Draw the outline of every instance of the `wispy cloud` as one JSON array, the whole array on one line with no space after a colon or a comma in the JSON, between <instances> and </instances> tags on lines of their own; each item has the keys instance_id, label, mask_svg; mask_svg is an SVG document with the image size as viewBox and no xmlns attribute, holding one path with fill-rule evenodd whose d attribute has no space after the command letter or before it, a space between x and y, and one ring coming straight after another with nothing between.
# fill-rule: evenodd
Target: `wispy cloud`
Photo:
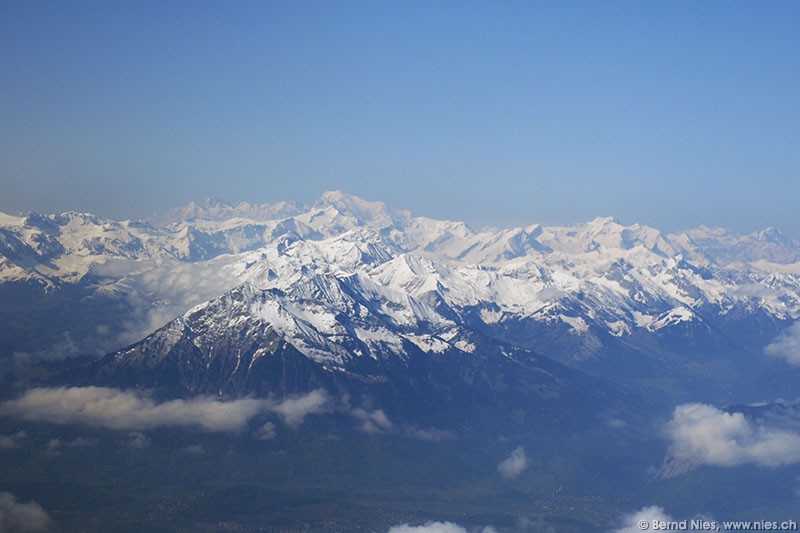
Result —
<instances>
[{"instance_id":1,"label":"wispy cloud","mask_svg":"<svg viewBox=\"0 0 800 533\"><path fill-rule=\"evenodd\" d=\"M510 456L503 461L498 466L498 470L504 479L512 479L518 477L529 465L523 446L519 446L511 452Z\"/></svg>"},{"instance_id":2,"label":"wispy cloud","mask_svg":"<svg viewBox=\"0 0 800 533\"><path fill-rule=\"evenodd\" d=\"M525 516L518 518L517 529L521 531L532 531L536 533L556 533L556 529L551 525L550 525L540 516L532 518Z\"/></svg>"},{"instance_id":3,"label":"wispy cloud","mask_svg":"<svg viewBox=\"0 0 800 533\"><path fill-rule=\"evenodd\" d=\"M259 440L269 440L274 439L277 435L277 431L274 423L268 422L253 432L254 437Z\"/></svg>"},{"instance_id":4,"label":"wispy cloud","mask_svg":"<svg viewBox=\"0 0 800 533\"><path fill-rule=\"evenodd\" d=\"M35 502L23 503L18 501L15 495L9 492L0 492L0 532L9 531L20 531L33 532L48 531L52 526L52 520L39 504Z\"/></svg>"},{"instance_id":5,"label":"wispy cloud","mask_svg":"<svg viewBox=\"0 0 800 533\"><path fill-rule=\"evenodd\" d=\"M79 423L118 430L145 429L163 426L195 426L211 432L229 432L241 430L248 420L264 409L264 400L246 399L224 402L208 397L200 397L187 400L172 400L160 403L142 394L110 388L98 387L73 387L69 388L36 388L28 390L20 398L3 403L0 407L0 414L18 416L27 420L51 422L61 424Z\"/></svg>"},{"instance_id":6,"label":"wispy cloud","mask_svg":"<svg viewBox=\"0 0 800 533\"><path fill-rule=\"evenodd\" d=\"M228 275L227 268L231 258L224 257L205 262L169 262L168 269L162 260L139 261L117 260L94 266L92 273L99 276L106 276L120 280L114 285L124 296L132 310L121 331L108 338L108 343L121 347L139 340L196 305L216 297L231 289L238 282L236 277Z\"/></svg>"},{"instance_id":7,"label":"wispy cloud","mask_svg":"<svg viewBox=\"0 0 800 533\"><path fill-rule=\"evenodd\" d=\"M613 533L640 533L644 530L650 530L654 521L675 521L672 517L665 513L665 510L659 506L645 507L638 511L623 516L622 521L622 527L613 530ZM647 527L642 527L643 524L647 524Z\"/></svg>"},{"instance_id":8,"label":"wispy cloud","mask_svg":"<svg viewBox=\"0 0 800 533\"><path fill-rule=\"evenodd\" d=\"M366 433L372 434L376 434L391 430L393 425L382 409L370 410L361 408L357 408L352 411L352 415L361 422L360 429Z\"/></svg>"},{"instance_id":9,"label":"wispy cloud","mask_svg":"<svg viewBox=\"0 0 800 533\"><path fill-rule=\"evenodd\" d=\"M428 522L422 525L414 526L405 524L394 526L389 529L388 533L468 533L467 529L461 526L451 522ZM496 533L496 530L490 526L485 526L480 533Z\"/></svg>"},{"instance_id":10,"label":"wispy cloud","mask_svg":"<svg viewBox=\"0 0 800 533\"><path fill-rule=\"evenodd\" d=\"M9 449L19 447L19 443L27 437L27 432L23 431L20 431L10 435L0 435L0 450L5 449Z\"/></svg>"},{"instance_id":11,"label":"wispy cloud","mask_svg":"<svg viewBox=\"0 0 800 533\"><path fill-rule=\"evenodd\" d=\"M57 340L45 348L14 353L14 364L25 366L41 361L89 354L102 355L122 348L143 338L198 304L219 296L242 281L239 276L231 275L230 270L235 263L235 256L221 256L206 262L185 262L160 258L147 260L109 259L91 268L91 275L107 281L96 289L96 294L128 304L124 316L111 314L109 324L98 323L93 329L71 328L63 333Z\"/></svg>"},{"instance_id":12,"label":"wispy cloud","mask_svg":"<svg viewBox=\"0 0 800 533\"><path fill-rule=\"evenodd\" d=\"M89 447L97 445L97 440L93 439L86 439L82 437L78 437L68 442L64 445L71 448L82 447Z\"/></svg>"},{"instance_id":13,"label":"wispy cloud","mask_svg":"<svg viewBox=\"0 0 800 533\"><path fill-rule=\"evenodd\" d=\"M98 296L127 304L124 315L111 312L109 324L99 323L90 328L72 327L61 333L59 337L50 339L45 347L14 352L14 365L26 366L43 361L90 354L103 355L120 349L140 340L193 307L221 295L241 282L241 276L230 274L236 260L235 256L214 257L211 261L187 262L160 258L147 260L111 259L92 267L91 276L106 280L95 289Z\"/></svg>"},{"instance_id":14,"label":"wispy cloud","mask_svg":"<svg viewBox=\"0 0 800 533\"><path fill-rule=\"evenodd\" d=\"M665 508L655 505L644 507L638 511L626 514L621 519L621 528L613 529L611 533L639 533L652 530L663 529L663 526L658 529L654 523L667 522L673 523L688 521L684 519L677 519L666 513ZM716 522L711 516L704 514L698 514L690 519L707 523L711 529Z\"/></svg>"},{"instance_id":15,"label":"wispy cloud","mask_svg":"<svg viewBox=\"0 0 800 533\"><path fill-rule=\"evenodd\" d=\"M134 449L142 449L146 447L151 443L147 436L140 432L130 432L128 438L127 445Z\"/></svg>"},{"instance_id":16,"label":"wispy cloud","mask_svg":"<svg viewBox=\"0 0 800 533\"><path fill-rule=\"evenodd\" d=\"M272 400L247 398L223 402L215 398L203 396L185 400L181 399L158 402L143 393L100 387L71 387L67 388L36 388L26 391L20 398L0 404L0 414L35 421L42 421L60 424L82 424L119 430L142 430L166 426L192 426L211 432L237 432L242 430L254 416L264 412L272 412L282 417L286 424L292 427L298 426L307 415L324 411L327 407L328 398L324 391L317 390L278 402Z\"/></svg>"},{"instance_id":17,"label":"wispy cloud","mask_svg":"<svg viewBox=\"0 0 800 533\"><path fill-rule=\"evenodd\" d=\"M70 441L64 442L58 438L53 438L48 440L44 447L46 455L55 457L60 456L62 448L63 447L74 449L75 448L90 447L96 445L97 441L93 439L91 440L80 437L78 437Z\"/></svg>"},{"instance_id":18,"label":"wispy cloud","mask_svg":"<svg viewBox=\"0 0 800 533\"><path fill-rule=\"evenodd\" d=\"M770 356L784 359L792 365L800 366L800 321L793 324L776 337L765 349L765 353Z\"/></svg>"},{"instance_id":19,"label":"wispy cloud","mask_svg":"<svg viewBox=\"0 0 800 533\"><path fill-rule=\"evenodd\" d=\"M623 420L616 418L612 419L607 422L608 427L612 428L613 429L622 429L626 427L627 427L627 423Z\"/></svg>"},{"instance_id":20,"label":"wispy cloud","mask_svg":"<svg viewBox=\"0 0 800 533\"><path fill-rule=\"evenodd\" d=\"M728 413L707 404L692 403L681 405L675 408L672 419L666 424L665 431L671 441L669 452L670 457L684 464L693 465L710 465L727 467L743 464L755 464L760 466L773 467L800 462L800 434L766 425L762 422L751 422L741 413Z\"/></svg>"},{"instance_id":21,"label":"wispy cloud","mask_svg":"<svg viewBox=\"0 0 800 533\"><path fill-rule=\"evenodd\" d=\"M326 392L321 389L317 389L307 394L295 396L288 398L277 404L269 402L266 407L271 411L281 416L286 424L291 427L296 427L302 423L305 417L309 415L322 413L328 411L330 407L330 400Z\"/></svg>"},{"instance_id":22,"label":"wispy cloud","mask_svg":"<svg viewBox=\"0 0 800 533\"><path fill-rule=\"evenodd\" d=\"M178 450L188 454L195 455L203 455L206 453L204 448L202 444L198 444L194 445L190 445L181 448Z\"/></svg>"},{"instance_id":23,"label":"wispy cloud","mask_svg":"<svg viewBox=\"0 0 800 533\"><path fill-rule=\"evenodd\" d=\"M60 439L54 438L48 441L45 446L45 451L48 456L57 456L61 455L60 449L62 444Z\"/></svg>"},{"instance_id":24,"label":"wispy cloud","mask_svg":"<svg viewBox=\"0 0 800 533\"><path fill-rule=\"evenodd\" d=\"M129 446L136 448L145 447L149 442L143 431L159 427L176 426L196 427L206 431L235 433L245 430L253 419L260 415L274 415L292 430L298 428L308 416L335 412L355 418L358 429L368 434L396 434L415 439L436 442L454 437L450 431L434 428L422 429L407 425L396 426L383 409L350 406L347 400L338 400L320 388L305 394L292 395L279 401L272 398L248 398L226 401L211 396L203 396L158 402L145 392L91 386L87 387L37 388L26 391L21 397L0 404L0 415L59 424L80 424L129 432ZM257 429L249 428L256 439L267 440L277 437L278 432L275 421L265 421ZM505 463L502 472L514 472L528 464L520 447ZM21 432L14 435L0 435L0 449L13 447L27 435ZM58 453L61 445L77 446L91 442L74 441L51 446L52 455Z\"/></svg>"},{"instance_id":25,"label":"wispy cloud","mask_svg":"<svg viewBox=\"0 0 800 533\"><path fill-rule=\"evenodd\" d=\"M467 529L450 522L428 522L423 525L417 526L412 526L405 524L394 526L389 529L388 533L467 533Z\"/></svg>"},{"instance_id":26,"label":"wispy cloud","mask_svg":"<svg viewBox=\"0 0 800 533\"><path fill-rule=\"evenodd\" d=\"M408 426L404 426L404 432L406 436L414 439L426 441L436 442L455 437L450 431L434 428L424 429L406 425Z\"/></svg>"}]
</instances>

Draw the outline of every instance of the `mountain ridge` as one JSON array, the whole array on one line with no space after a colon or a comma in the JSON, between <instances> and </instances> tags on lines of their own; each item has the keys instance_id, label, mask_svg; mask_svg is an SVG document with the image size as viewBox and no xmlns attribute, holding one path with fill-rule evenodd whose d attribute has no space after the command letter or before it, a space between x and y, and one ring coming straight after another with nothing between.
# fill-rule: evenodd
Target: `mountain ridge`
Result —
<instances>
[{"instance_id":1,"label":"mountain ridge","mask_svg":"<svg viewBox=\"0 0 800 533\"><path fill-rule=\"evenodd\" d=\"M130 479L118 457L137 457L147 485L162 483L165 469L181 481L187 468L203 480L193 494L203 501L249 501L263 516L263 486L307 499L307 489L335 482L366 489L380 503L388 483L408 483L411 493L436 481L458 501L485 500L512 531L509 512L528 512L531 503L570 530L595 531L623 511L652 501L682 502L675 487L742 475L764 487L794 487L794 447L788 455L761 453L764 446L799 443L796 410L756 409L751 404L800 396L800 371L793 348L800 333L800 268L796 242L771 229L748 235L708 228L667 235L653 228L600 217L581 225L474 230L462 222L434 220L333 191L311 205L235 206L217 200L190 206L162 224L104 220L88 213L0 218L0 363L7 392L0 410L8 447L35 438L42 449L9 470L23 487L30 465L65 457L62 480L101 483L107 470ZM88 426L103 446L104 467L96 471L73 458ZM733 420L731 458L716 459L705 429ZM426 494L419 506L433 513L452 497ZM323 514L346 524L348 513L334 509L338 497L329 496ZM284 508L288 520L301 524L308 512ZM776 463L787 466L781 473L752 470ZM76 425L62 446L60 432L70 422ZM17 418L31 425L29 438ZM254 524L240 515L236 524Z\"/></svg>"},{"instance_id":2,"label":"mountain ridge","mask_svg":"<svg viewBox=\"0 0 800 533\"><path fill-rule=\"evenodd\" d=\"M381 335L429 347L450 341L433 335L413 315L420 312L503 343L538 351L575 368L592 369L607 378L620 371L617 353L635 353L646 360L668 362L677 380L692 381L699 357L709 369L700 373L745 376L754 357L800 315L800 266L795 273L793 261L800 256L800 244L771 229L744 236L725 230L703 228L670 236L641 224L625 226L611 217L599 217L583 225L539 226L475 232L464 223L429 219L332 190L309 206L230 204L214 200L179 211L186 218L160 227L137 221L110 222L89 214L33 215L24 218L0 217L0 290L55 294L70 288L84 301L102 298L124 310L131 309L133 318L112 316L98 331L126 329L119 335L97 341L97 333L71 331L68 323L63 333L77 340L76 353L92 343L110 352L143 337L189 309L247 283L261 290L295 293L316 276L349 286L385 316L395 315ZM761 322L750 330L744 356L725 355L723 350L741 351L732 339L751 315ZM298 329L314 304L313 298L282 312L293 317L283 326ZM349 308L333 310L344 317L354 311ZM335 341L324 349L332 353L337 350ZM244 219L245 213L270 220Z\"/></svg>"}]
</instances>

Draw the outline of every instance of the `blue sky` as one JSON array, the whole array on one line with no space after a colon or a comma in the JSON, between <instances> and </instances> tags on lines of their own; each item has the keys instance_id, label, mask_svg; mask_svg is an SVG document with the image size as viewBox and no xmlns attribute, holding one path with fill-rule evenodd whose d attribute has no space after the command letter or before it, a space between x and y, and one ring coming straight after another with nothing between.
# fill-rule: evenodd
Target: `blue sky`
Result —
<instances>
[{"instance_id":1,"label":"blue sky","mask_svg":"<svg viewBox=\"0 0 800 533\"><path fill-rule=\"evenodd\" d=\"M2 0L0 10L0 210L7 212L85 210L111 217L135 217L214 195L231 201L313 200L326 190L338 189L438 218L465 220L475 226L578 222L607 214L673 231L706 223L746 231L772 225L800 238L797 204L800 192L800 2L673 1L593 2L299 1L217 2L78 1L62 2Z\"/></svg>"}]
</instances>

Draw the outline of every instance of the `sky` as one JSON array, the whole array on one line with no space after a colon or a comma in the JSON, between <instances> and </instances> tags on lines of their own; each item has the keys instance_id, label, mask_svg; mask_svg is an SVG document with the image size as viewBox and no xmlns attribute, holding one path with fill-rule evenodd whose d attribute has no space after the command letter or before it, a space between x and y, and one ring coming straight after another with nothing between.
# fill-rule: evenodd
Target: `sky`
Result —
<instances>
[{"instance_id":1,"label":"sky","mask_svg":"<svg viewBox=\"0 0 800 533\"><path fill-rule=\"evenodd\" d=\"M432 217L463 220L476 227L576 223L600 216L616 216L622 223L643 223L669 231L705 225L748 231L773 225L800 239L800 97L800 2L722 1L380 1L50 1L0 0L0 212L90 211L109 218L135 218L213 196L233 202L312 201L327 190L339 190Z\"/></svg>"}]
</instances>

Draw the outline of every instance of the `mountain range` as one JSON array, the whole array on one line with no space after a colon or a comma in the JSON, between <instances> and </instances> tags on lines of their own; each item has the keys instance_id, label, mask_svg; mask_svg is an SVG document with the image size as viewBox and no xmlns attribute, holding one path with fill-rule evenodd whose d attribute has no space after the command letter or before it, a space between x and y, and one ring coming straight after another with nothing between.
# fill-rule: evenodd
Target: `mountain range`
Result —
<instances>
[{"instance_id":1,"label":"mountain range","mask_svg":"<svg viewBox=\"0 0 800 533\"><path fill-rule=\"evenodd\" d=\"M392 482L420 486L431 481L418 466L440 474L451 515L470 499L453 495L470 487L495 499L494 526L523 529L520 498L532 499L536 515L560 530L607 529L614 514L644 503L641 494L668 502L683 512L733 511L711 496L697 500L710 508L696 509L674 493L681 484L702 485L719 470L757 469L765 484L791 485L800 454L763 462L754 449L779 442L795 450L795 424L774 421L797 418L791 403L800 391L797 319L800 315L800 243L771 228L745 235L707 226L670 235L649 227L601 217L580 225L473 230L464 223L430 219L338 192L328 192L312 204L231 204L212 199L142 221L112 221L85 213L0 215L0 357L7 387L0 415L41 425L42 436L68 422L94 426L99 441L121 428L136 431L162 426L151 419L117 427L105 415L89 416L91 405L129 401L158 413L172 405L169 426L210 427L173 414L204 402L246 409L234 431L282 445L289 465L304 458L346 485L359 482L325 460L308 458L317 439L338 435ZM737 417L735 461L716 460L693 438L726 417ZM207 467L208 476L255 483L218 461ZM263 464L243 451L233 463L261 472L276 468L276 459ZM411 452L385 444L376 452L374 439L400 439ZM304 470L302 491L327 479ZM391 525L391 513L362 524L367 529ZM164 436L163 453L181 436ZM340 449L338 458L347 466L355 459ZM414 520L414 514L403 510L397 517ZM294 514L278 524L296 525ZM760 468L788 467L779 474ZM241 512L231 523L246 524Z\"/></svg>"}]
</instances>

